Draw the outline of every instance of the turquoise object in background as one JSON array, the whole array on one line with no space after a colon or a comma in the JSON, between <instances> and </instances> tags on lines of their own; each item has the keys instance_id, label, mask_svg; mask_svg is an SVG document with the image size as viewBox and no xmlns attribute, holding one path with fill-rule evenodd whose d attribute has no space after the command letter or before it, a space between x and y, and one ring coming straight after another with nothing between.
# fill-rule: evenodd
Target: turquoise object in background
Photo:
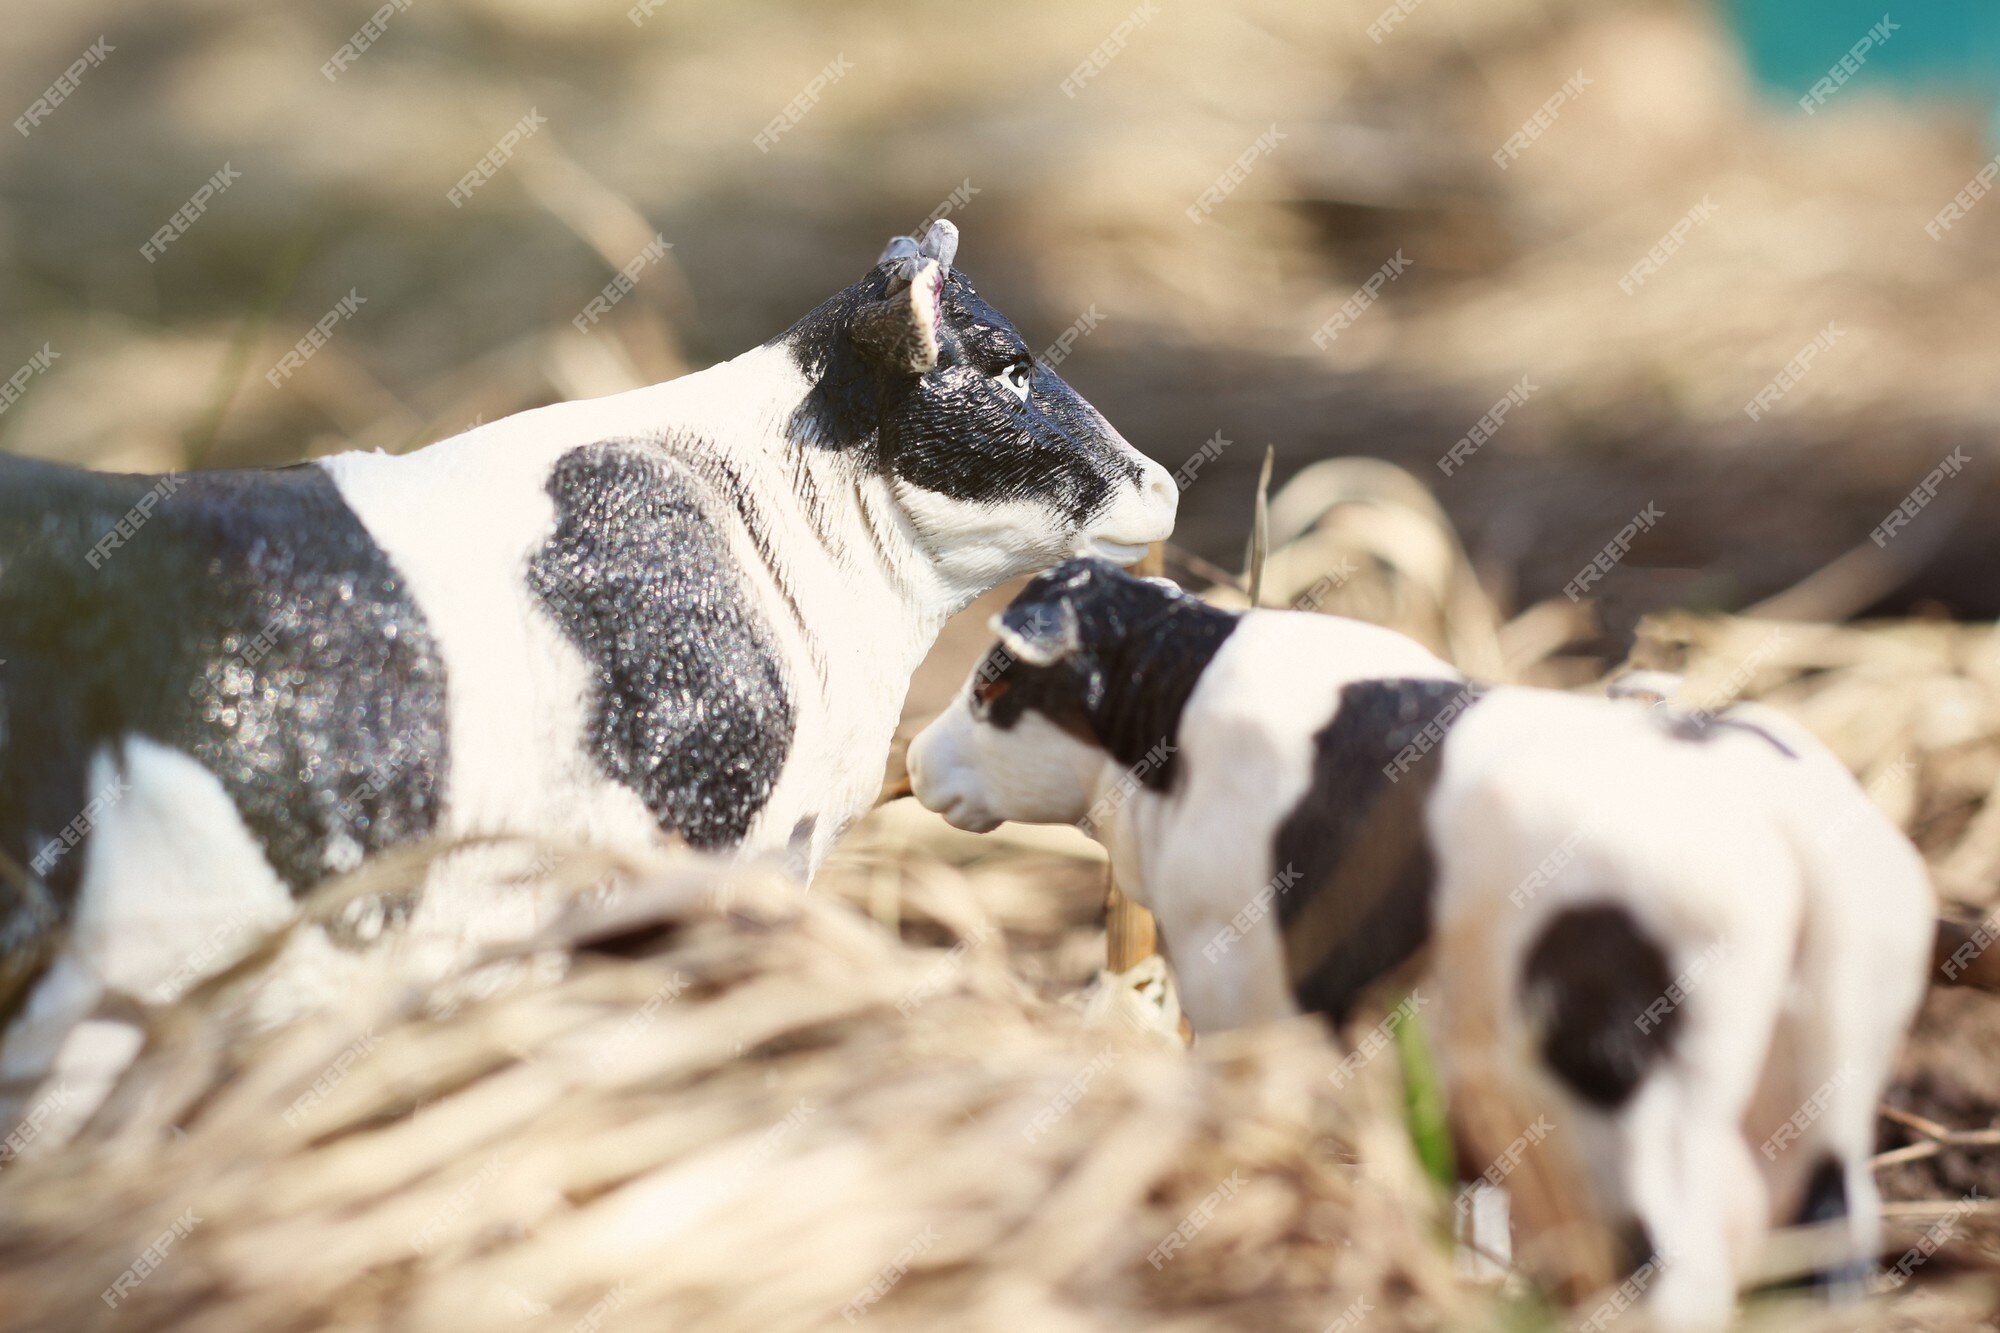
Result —
<instances>
[{"instance_id":1,"label":"turquoise object in background","mask_svg":"<svg viewBox=\"0 0 2000 1333\"><path fill-rule=\"evenodd\" d=\"M1830 107L1855 94L1893 92L1909 95L1974 100L1987 111L1989 135L2000 141L2000 4L1993 0L1926 0L1900 5L1890 0L1723 0L1721 10L1736 34L1754 78L1767 96L1794 107L1851 49L1886 17L1897 26L1865 53L1858 68L1824 103Z\"/></svg>"}]
</instances>

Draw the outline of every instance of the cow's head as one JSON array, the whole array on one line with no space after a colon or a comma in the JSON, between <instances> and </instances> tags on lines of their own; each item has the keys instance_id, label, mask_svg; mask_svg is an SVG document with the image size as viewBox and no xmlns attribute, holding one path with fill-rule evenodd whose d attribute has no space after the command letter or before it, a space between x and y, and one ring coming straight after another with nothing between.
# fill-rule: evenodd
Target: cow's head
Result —
<instances>
[{"instance_id":1,"label":"cow's head","mask_svg":"<svg viewBox=\"0 0 2000 1333\"><path fill-rule=\"evenodd\" d=\"M967 596L1074 554L1091 553L1126 564L1171 532L1179 494L1169 472L1134 449L1101 415L1036 358L1010 321L983 301L953 264L958 231L941 219L922 238L894 238L869 275L807 316L781 337L813 386L791 425L791 436L808 446L848 451L884 480L919 548L952 586Z\"/></svg>"},{"instance_id":2,"label":"cow's head","mask_svg":"<svg viewBox=\"0 0 2000 1333\"><path fill-rule=\"evenodd\" d=\"M1202 673L1240 618L1206 604L1162 580L1134 578L1101 559L1073 560L1032 580L993 624L998 639L971 674L962 697L911 742L908 758L914 796L958 827L981 833L1004 821L1081 824L1095 834L1109 808L1139 789L1167 790L1177 778L1180 714Z\"/></svg>"}]
</instances>

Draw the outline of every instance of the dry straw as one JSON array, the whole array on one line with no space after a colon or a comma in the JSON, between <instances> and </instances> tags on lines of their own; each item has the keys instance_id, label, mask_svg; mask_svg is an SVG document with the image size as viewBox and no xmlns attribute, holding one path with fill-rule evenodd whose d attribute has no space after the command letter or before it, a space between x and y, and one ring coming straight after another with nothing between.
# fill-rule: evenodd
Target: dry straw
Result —
<instances>
[{"instance_id":1,"label":"dry straw","mask_svg":"<svg viewBox=\"0 0 2000 1333\"><path fill-rule=\"evenodd\" d=\"M487 967L553 954L563 974L523 968L495 993L438 1018L427 994L382 981L341 1008L262 1036L242 1033L224 986L172 1014L106 1114L70 1149L10 1166L0 1187L0 1303L13 1327L245 1329L501 1327L538 1310L536 1327L569 1328L609 1299L605 1326L765 1330L847 1325L846 1311L876 1327L1320 1327L1361 1299L1442 1317L1459 1305L1432 1212L1383 1109L1329 1084L1336 1053L1305 1023L1187 1055L1145 1033L1083 1027L1069 1008L1032 997L1008 965L1008 919L987 916L976 876L934 864L898 878L897 915L936 945L913 947L869 922L841 890L875 897L874 871L852 865L827 891L804 896L775 877L684 858L644 869L614 905L580 909ZM200 1220L114 1310L102 1296L165 1226L190 1211ZM1156 1266L1147 1256L1232 1179L1185 1248ZM360 1049L317 1101L313 1085Z\"/></svg>"}]
</instances>

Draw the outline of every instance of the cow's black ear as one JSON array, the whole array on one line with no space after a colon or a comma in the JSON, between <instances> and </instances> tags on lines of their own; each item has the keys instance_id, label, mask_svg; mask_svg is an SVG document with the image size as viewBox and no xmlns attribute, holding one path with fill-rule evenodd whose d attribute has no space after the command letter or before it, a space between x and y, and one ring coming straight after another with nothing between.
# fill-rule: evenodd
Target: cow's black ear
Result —
<instances>
[{"instance_id":1,"label":"cow's black ear","mask_svg":"<svg viewBox=\"0 0 2000 1333\"><path fill-rule=\"evenodd\" d=\"M888 295L863 307L853 318L850 337L858 350L869 359L896 374L923 375L936 368L939 356L939 303L944 273L940 264L929 258L901 259L891 277Z\"/></svg>"}]
</instances>

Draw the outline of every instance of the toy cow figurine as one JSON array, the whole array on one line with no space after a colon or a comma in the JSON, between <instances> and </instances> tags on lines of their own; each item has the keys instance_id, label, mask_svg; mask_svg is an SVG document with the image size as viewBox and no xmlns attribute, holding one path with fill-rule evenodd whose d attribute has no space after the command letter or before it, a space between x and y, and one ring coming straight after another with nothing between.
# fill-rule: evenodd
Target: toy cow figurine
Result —
<instances>
[{"instance_id":1,"label":"toy cow figurine","mask_svg":"<svg viewBox=\"0 0 2000 1333\"><path fill-rule=\"evenodd\" d=\"M1935 913L1923 862L1837 761L1798 726L1762 710L1714 717L1544 690L1476 687L1417 643L1382 628L1308 612L1220 610L1165 584L1082 559L1035 579L996 622L999 639L957 703L914 740L909 756L915 796L959 827L982 832L1003 820L1078 823L1107 848L1121 885L1157 915L1185 1014L1203 1032L1313 1011L1344 1021L1369 990L1420 974L1449 1087L1462 1104L1500 1101L1548 1112L1558 1147L1570 1154L1600 1217L1625 1240L1656 1318L1678 1326L1720 1325L1772 1225L1831 1223L1838 1239L1824 1271L1874 1262L1880 1210L1871 1171L1875 1108L1924 987Z\"/></svg>"},{"instance_id":2,"label":"toy cow figurine","mask_svg":"<svg viewBox=\"0 0 2000 1333\"><path fill-rule=\"evenodd\" d=\"M1080 551L1129 561L1173 527L1176 485L1032 354L1016 330L953 266L957 231L940 220L919 240L896 238L870 272L765 345L695 375L613 396L527 411L405 456L346 454L287 469L152 477L103 475L0 457L0 1015L19 1010L0 1077L45 1066L61 1034L108 995L146 996L222 923L284 921L299 892L385 848L417 840L521 833L633 848L676 836L703 850L788 852L807 873L877 792L908 680L947 617L986 589Z\"/></svg>"}]
</instances>

